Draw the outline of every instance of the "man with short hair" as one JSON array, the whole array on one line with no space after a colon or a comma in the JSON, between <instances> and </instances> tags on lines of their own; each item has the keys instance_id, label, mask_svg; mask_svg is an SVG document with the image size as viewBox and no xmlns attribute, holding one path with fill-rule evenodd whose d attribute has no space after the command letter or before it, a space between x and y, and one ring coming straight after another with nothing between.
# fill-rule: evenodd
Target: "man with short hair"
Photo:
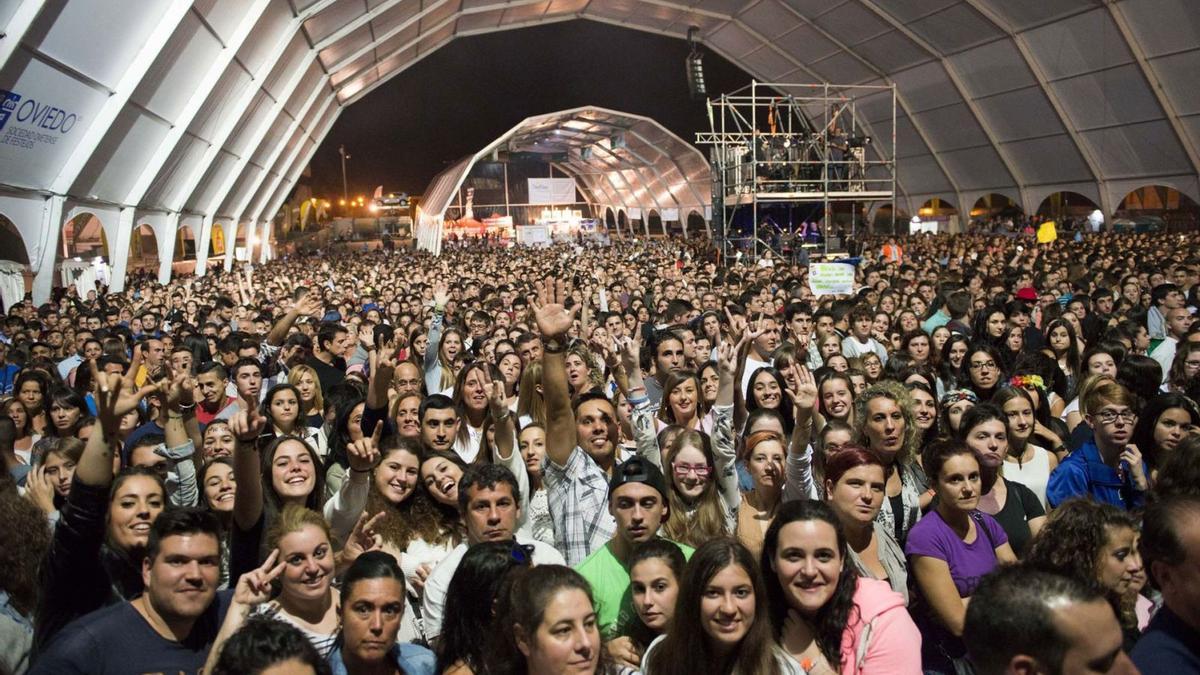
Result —
<instances>
[{"instance_id":1,"label":"man with short hair","mask_svg":"<svg viewBox=\"0 0 1200 675\"><path fill-rule=\"evenodd\" d=\"M530 363L541 360L543 355L543 345L542 341L538 336L531 333L522 333L517 339L515 344L518 355L522 362L522 369L527 368Z\"/></svg>"},{"instance_id":2,"label":"man with short hair","mask_svg":"<svg viewBox=\"0 0 1200 675\"><path fill-rule=\"evenodd\" d=\"M1152 288L1150 298L1150 307L1147 312L1147 329L1152 340L1162 340L1167 337L1168 329L1166 315L1169 310L1184 307L1186 300L1179 287L1172 283L1161 283Z\"/></svg>"},{"instance_id":3,"label":"man with short hair","mask_svg":"<svg viewBox=\"0 0 1200 675\"><path fill-rule=\"evenodd\" d=\"M887 361L887 349L871 335L873 324L873 314L869 308L864 305L858 305L850 314L851 334L842 340L842 354L847 358L860 357L869 353L875 353L884 365Z\"/></svg>"},{"instance_id":4,"label":"man with short hair","mask_svg":"<svg viewBox=\"0 0 1200 675\"><path fill-rule=\"evenodd\" d=\"M1011 564L985 576L973 593L966 611L963 639L976 673L980 675L1063 675L1079 673L1105 673L1115 675L1135 675L1138 671L1123 650L1121 628L1111 606L1102 594L1082 581ZM1147 670L1151 673L1172 671Z\"/></svg>"},{"instance_id":5,"label":"man with short hair","mask_svg":"<svg viewBox=\"0 0 1200 675\"><path fill-rule=\"evenodd\" d=\"M231 595L223 593L216 603L221 557L221 526L213 512L203 509L181 508L165 511L156 518L151 528L142 567L143 593L131 601L110 605L82 617L69 624L51 641L46 650L34 663L31 674L58 675L65 673L199 673L217 634Z\"/></svg>"},{"instance_id":6,"label":"man with short hair","mask_svg":"<svg viewBox=\"0 0 1200 675\"><path fill-rule=\"evenodd\" d=\"M1200 673L1200 496L1193 494L1164 495L1151 503L1144 515L1139 548L1151 580L1162 593L1163 606L1153 617L1132 652L1133 662L1145 673Z\"/></svg>"},{"instance_id":7,"label":"man with short hair","mask_svg":"<svg viewBox=\"0 0 1200 675\"><path fill-rule=\"evenodd\" d=\"M83 363L85 356L84 352L85 346L89 340L93 339L95 333L85 328L77 331L75 337L75 353L59 362L57 367L60 378L65 381L73 370ZM0 385L0 395L9 394ZM2 367L4 358L0 357L0 367Z\"/></svg>"},{"instance_id":8,"label":"man with short hair","mask_svg":"<svg viewBox=\"0 0 1200 675\"><path fill-rule=\"evenodd\" d=\"M555 548L535 539L527 539L516 532L521 512L521 496L517 479L507 467L499 464L472 464L463 474L458 491L458 501L467 532L467 541L458 545L429 574L423 591L422 616L426 637L432 640L440 634L448 587L469 546L485 542L513 541L525 547L532 547L532 561L534 565L564 564L563 556Z\"/></svg>"},{"instance_id":9,"label":"man with short hair","mask_svg":"<svg viewBox=\"0 0 1200 675\"><path fill-rule=\"evenodd\" d=\"M338 323L325 323L318 331L313 343L313 354L304 362L316 371L323 392L328 392L335 385L345 379L346 362L345 357L347 352L353 349L353 341L348 331Z\"/></svg>"},{"instance_id":10,"label":"man with short hair","mask_svg":"<svg viewBox=\"0 0 1200 675\"><path fill-rule=\"evenodd\" d=\"M196 415L198 422L202 425L206 425L214 419L228 406L236 401L236 397L227 395L226 389L228 384L226 371L220 363L214 361L200 364L197 369L197 379L198 389L201 397L196 406Z\"/></svg>"},{"instance_id":11,"label":"man with short hair","mask_svg":"<svg viewBox=\"0 0 1200 675\"><path fill-rule=\"evenodd\" d=\"M657 333L651 344L653 363L653 371L652 376L644 380L645 392L650 399L653 405L658 406L661 402L663 393L662 386L671 372L679 371L687 367L687 363L683 338L673 331L665 330ZM640 364L632 364L636 367Z\"/></svg>"},{"instance_id":12,"label":"man with short hair","mask_svg":"<svg viewBox=\"0 0 1200 675\"><path fill-rule=\"evenodd\" d=\"M1167 309L1165 313L1167 334L1147 356L1158 362L1162 369L1162 383L1166 384L1169 378L1170 371L1179 343L1184 340L1195 319L1187 308L1181 306Z\"/></svg>"},{"instance_id":13,"label":"man with short hair","mask_svg":"<svg viewBox=\"0 0 1200 675\"><path fill-rule=\"evenodd\" d=\"M667 488L662 472L653 463L635 456L616 468L609 484L608 509L618 525L612 539L574 567L592 586L599 627L603 636L608 640L630 635L637 621L632 599L628 562L635 546L658 536L659 529L670 515ZM632 666L640 662L640 655L629 641L623 639L623 646L611 651L621 660ZM690 546L678 545L689 559L694 550Z\"/></svg>"},{"instance_id":14,"label":"man with short hair","mask_svg":"<svg viewBox=\"0 0 1200 675\"><path fill-rule=\"evenodd\" d=\"M262 400L262 385L263 381L262 372L262 367L256 359L247 357L239 359L231 370L236 396L234 401L226 406L216 415L214 419L230 419L239 412L247 408L247 405L255 405Z\"/></svg>"},{"instance_id":15,"label":"man with short hair","mask_svg":"<svg viewBox=\"0 0 1200 675\"><path fill-rule=\"evenodd\" d=\"M421 402L418 413L421 430L421 442L423 447L429 450L449 452L454 450L455 441L460 421L457 411L451 399L443 394L435 394L426 398Z\"/></svg>"},{"instance_id":16,"label":"man with short hair","mask_svg":"<svg viewBox=\"0 0 1200 675\"><path fill-rule=\"evenodd\" d=\"M572 401L568 389L565 363L566 337L578 305L568 311L562 303L570 295L565 283L547 278L539 287L539 305L534 317L545 340L545 353L543 357L543 387L547 421L545 462L543 466L543 479L557 544L569 564L577 564L609 541L616 529L615 518L607 510L607 485L617 463L616 449L619 439L616 408L601 392L586 392Z\"/></svg>"}]
</instances>

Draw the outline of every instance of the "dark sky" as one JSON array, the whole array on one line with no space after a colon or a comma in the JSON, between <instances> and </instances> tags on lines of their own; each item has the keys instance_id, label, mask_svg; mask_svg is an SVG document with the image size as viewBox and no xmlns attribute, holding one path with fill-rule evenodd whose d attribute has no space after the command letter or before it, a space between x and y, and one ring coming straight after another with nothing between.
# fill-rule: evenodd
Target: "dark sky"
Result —
<instances>
[{"instance_id":1,"label":"dark sky","mask_svg":"<svg viewBox=\"0 0 1200 675\"><path fill-rule=\"evenodd\" d=\"M343 112L311 161L314 195L337 198L341 192L340 143L352 157L346 162L350 195L369 194L381 183L386 191L422 194L432 177L452 161L479 150L526 117L590 104L651 117L692 144L697 132L709 129L704 104L689 98L684 64L688 49L686 41L589 21L580 20L457 39L398 75ZM710 97L748 84L750 76L705 48L704 71Z\"/></svg>"}]
</instances>

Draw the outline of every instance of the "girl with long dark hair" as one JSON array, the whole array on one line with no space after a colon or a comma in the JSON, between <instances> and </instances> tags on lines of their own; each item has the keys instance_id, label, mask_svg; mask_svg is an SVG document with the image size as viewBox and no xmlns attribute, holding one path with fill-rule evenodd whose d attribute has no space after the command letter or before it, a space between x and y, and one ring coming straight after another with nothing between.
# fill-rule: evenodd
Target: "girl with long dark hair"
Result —
<instances>
[{"instance_id":1,"label":"girl with long dark hair","mask_svg":"<svg viewBox=\"0 0 1200 675\"><path fill-rule=\"evenodd\" d=\"M493 628L494 603L489 601L497 596L508 573L519 566L529 566L531 557L525 550L513 549L519 545L509 541L479 543L470 547L464 555L449 584L446 596L446 612L437 646L437 669L444 675L480 675L489 672L487 665L486 642L480 638Z\"/></svg>"},{"instance_id":2,"label":"girl with long dark hair","mask_svg":"<svg viewBox=\"0 0 1200 675\"><path fill-rule=\"evenodd\" d=\"M785 652L808 673L836 672L845 675L867 672L913 675L921 672L921 658L913 646L922 639L906 610L904 598L883 581L861 577L849 559L849 549L840 520L831 507L819 501L803 500L786 503L768 531L760 563L773 633Z\"/></svg>"},{"instance_id":3,"label":"girl with long dark hair","mask_svg":"<svg viewBox=\"0 0 1200 675\"><path fill-rule=\"evenodd\" d=\"M694 675L698 673L710 673L714 675L798 675L804 671L774 643L766 592L758 565L748 549L735 541L723 538L708 542L696 550L685 570L670 631L650 644L643 658L642 670L645 675Z\"/></svg>"}]
</instances>

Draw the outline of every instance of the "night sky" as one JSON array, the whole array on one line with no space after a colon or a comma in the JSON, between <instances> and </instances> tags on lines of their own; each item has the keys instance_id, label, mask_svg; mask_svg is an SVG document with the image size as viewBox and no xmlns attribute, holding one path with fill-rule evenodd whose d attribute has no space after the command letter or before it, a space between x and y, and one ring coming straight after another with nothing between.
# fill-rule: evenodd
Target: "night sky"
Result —
<instances>
[{"instance_id":1,"label":"night sky","mask_svg":"<svg viewBox=\"0 0 1200 675\"><path fill-rule=\"evenodd\" d=\"M448 164L482 148L526 117L590 104L651 117L688 142L694 143L696 132L709 130L703 101L690 101L684 67L688 49L686 41L590 21L580 20L456 39L395 77L343 112L311 161L314 195L333 198L341 194L340 143L352 157L346 162L350 195L369 194L381 183L386 192L423 193L430 180ZM709 50L703 48L705 77L710 97L749 84L750 76Z\"/></svg>"}]
</instances>

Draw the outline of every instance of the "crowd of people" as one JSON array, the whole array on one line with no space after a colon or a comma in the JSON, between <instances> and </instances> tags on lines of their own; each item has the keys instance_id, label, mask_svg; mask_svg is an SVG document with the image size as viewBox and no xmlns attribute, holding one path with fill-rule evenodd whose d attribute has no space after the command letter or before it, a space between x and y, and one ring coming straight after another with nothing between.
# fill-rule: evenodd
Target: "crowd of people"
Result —
<instances>
[{"instance_id":1,"label":"crowd of people","mask_svg":"<svg viewBox=\"0 0 1200 675\"><path fill-rule=\"evenodd\" d=\"M481 242L449 247L439 257L408 251L282 258L259 266L79 296L74 287L56 290L52 304L7 307L0 334L0 673L623 674L1200 673L1200 408L1200 235L1086 235L1072 241L962 234L861 241L852 295L813 295L803 265L727 264L710 243L618 241L604 247L498 248Z\"/></svg>"}]
</instances>

